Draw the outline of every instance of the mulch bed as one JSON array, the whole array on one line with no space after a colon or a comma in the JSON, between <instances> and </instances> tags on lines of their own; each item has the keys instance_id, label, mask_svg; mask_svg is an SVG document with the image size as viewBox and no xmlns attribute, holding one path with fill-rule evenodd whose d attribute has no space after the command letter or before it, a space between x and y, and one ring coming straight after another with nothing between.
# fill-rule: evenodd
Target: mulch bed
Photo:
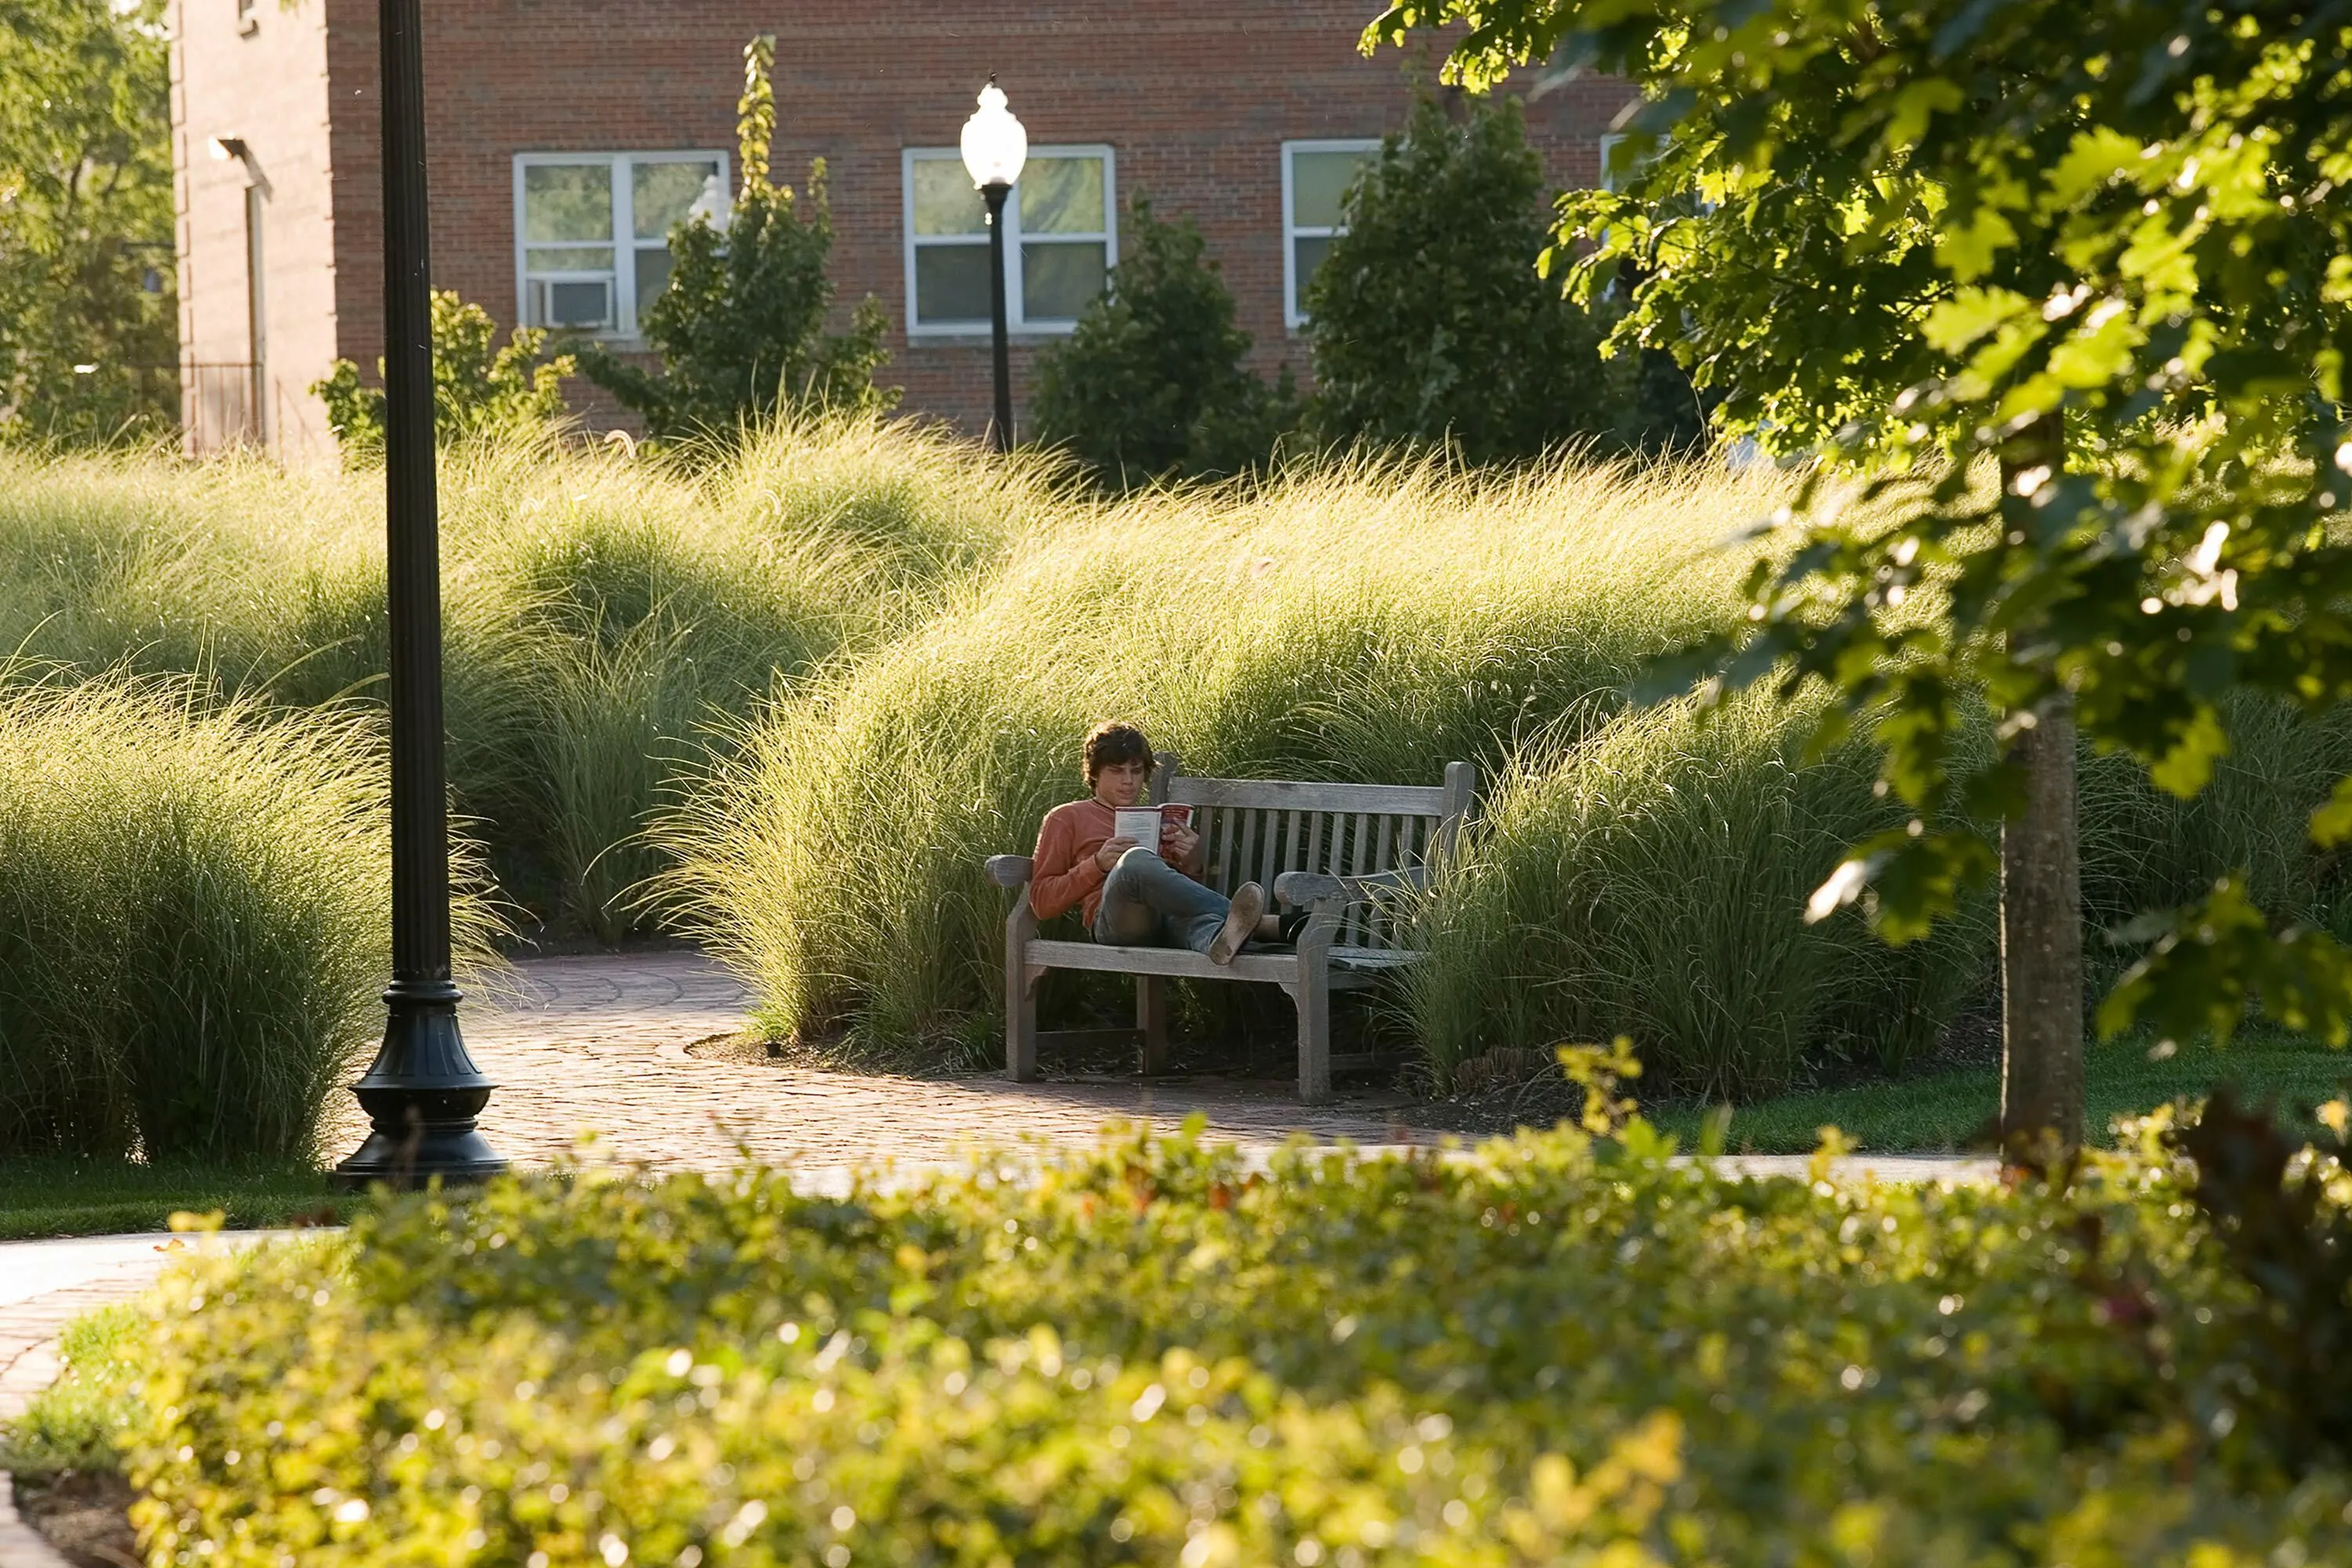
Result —
<instances>
[{"instance_id":1,"label":"mulch bed","mask_svg":"<svg viewBox=\"0 0 2352 1568\"><path fill-rule=\"evenodd\" d=\"M20 1515L76 1568L143 1568L127 1510L137 1493L120 1474L67 1471L45 1479L16 1478L14 1488L15 1504Z\"/></svg>"}]
</instances>

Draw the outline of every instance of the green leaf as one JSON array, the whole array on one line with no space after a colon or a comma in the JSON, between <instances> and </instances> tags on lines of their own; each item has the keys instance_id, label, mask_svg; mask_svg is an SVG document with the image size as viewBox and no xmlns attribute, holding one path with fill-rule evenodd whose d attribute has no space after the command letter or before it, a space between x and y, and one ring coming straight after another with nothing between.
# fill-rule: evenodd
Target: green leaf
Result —
<instances>
[{"instance_id":1,"label":"green leaf","mask_svg":"<svg viewBox=\"0 0 2352 1568\"><path fill-rule=\"evenodd\" d=\"M1882 154L1893 154L1907 149L1919 141L1934 113L1957 110L1967 100L1960 85L1945 78L1928 78L1910 82L1897 91L1879 145Z\"/></svg>"},{"instance_id":2,"label":"green leaf","mask_svg":"<svg viewBox=\"0 0 2352 1568\"><path fill-rule=\"evenodd\" d=\"M2097 125L2075 132L2066 153L2048 173L2046 201L2054 206L2070 207L2088 195L2137 167L2142 161L2140 142L2112 126Z\"/></svg>"},{"instance_id":3,"label":"green leaf","mask_svg":"<svg viewBox=\"0 0 2352 1568\"><path fill-rule=\"evenodd\" d=\"M1964 221L1947 228L1937 247L1937 258L1960 283L1971 282L1991 270L1998 254L2019 244L2018 231L2007 216L1992 207L1980 205Z\"/></svg>"},{"instance_id":4,"label":"green leaf","mask_svg":"<svg viewBox=\"0 0 2352 1568\"><path fill-rule=\"evenodd\" d=\"M2352 838L2352 775L2337 780L2327 800L2311 813L2309 830L2312 840L2322 848L2334 848Z\"/></svg>"},{"instance_id":5,"label":"green leaf","mask_svg":"<svg viewBox=\"0 0 2352 1568\"><path fill-rule=\"evenodd\" d=\"M1972 344L2025 313L2032 306L2023 295L2008 289L1973 287L1962 289L1930 310L1921 322L1921 334L1931 346L1947 354L1959 354Z\"/></svg>"},{"instance_id":6,"label":"green leaf","mask_svg":"<svg viewBox=\"0 0 2352 1568\"><path fill-rule=\"evenodd\" d=\"M2200 705L2187 728L2177 734L2169 747L2149 764L2149 778L2158 788L2184 800L2197 795L2211 780L2214 765L2230 752L2229 740L2216 710L2210 705Z\"/></svg>"}]
</instances>

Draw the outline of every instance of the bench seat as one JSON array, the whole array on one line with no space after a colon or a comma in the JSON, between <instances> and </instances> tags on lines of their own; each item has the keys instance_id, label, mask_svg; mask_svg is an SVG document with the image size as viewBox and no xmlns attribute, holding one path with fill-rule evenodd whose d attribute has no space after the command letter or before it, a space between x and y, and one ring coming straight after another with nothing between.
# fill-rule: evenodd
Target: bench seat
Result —
<instances>
[{"instance_id":1,"label":"bench seat","mask_svg":"<svg viewBox=\"0 0 2352 1568\"><path fill-rule=\"evenodd\" d=\"M1091 942L1033 939L1024 945L1024 959L1031 968L1082 970L1184 978L1258 981L1288 986L1296 982L1301 959L1293 950L1245 951L1223 966L1189 949L1103 944ZM1371 976L1412 963L1424 955L1417 951L1334 946L1328 950L1332 988L1349 988L1370 983Z\"/></svg>"},{"instance_id":2,"label":"bench seat","mask_svg":"<svg viewBox=\"0 0 2352 1568\"><path fill-rule=\"evenodd\" d=\"M1276 984L1292 998L1298 1016L1298 1091L1302 1100L1319 1104L1330 1096L1330 992L1361 989L1423 958L1423 952L1395 945L1395 899L1421 887L1452 851L1469 811L1475 774L1468 763L1451 763L1439 787L1198 778L1181 774L1172 752L1155 757L1151 800L1192 805L1204 852L1204 883L1228 896L1245 880L1260 882L1280 905L1310 911L1294 946L1244 952L1224 966L1188 949L1043 939L1028 894L1033 867L1025 856L993 856L986 868L990 879L1014 892L1006 929L1007 1070L1015 1080L1034 1079L1037 1067L1036 987L1044 973L1057 969L1133 974L1137 981L1137 1028L1146 1073L1163 1071L1167 1058L1167 981L1172 977Z\"/></svg>"}]
</instances>

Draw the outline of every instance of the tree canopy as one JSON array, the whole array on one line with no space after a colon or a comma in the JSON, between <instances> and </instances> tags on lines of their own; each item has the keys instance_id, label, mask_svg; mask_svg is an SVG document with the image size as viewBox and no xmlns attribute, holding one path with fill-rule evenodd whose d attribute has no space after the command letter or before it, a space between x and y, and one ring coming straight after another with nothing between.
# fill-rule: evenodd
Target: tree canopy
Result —
<instances>
[{"instance_id":1,"label":"tree canopy","mask_svg":"<svg viewBox=\"0 0 2352 1568\"><path fill-rule=\"evenodd\" d=\"M2069 706L2090 744L2126 751L2176 795L2200 790L2228 747L2227 699L2248 689L2315 710L2352 694L2352 538L2343 522L2352 468L2343 375L2352 336L2352 216L2340 191L2352 168L2352 3L2154 5L2125 0L1432 0L1377 20L1365 42L1460 22L1447 72L1478 89L1517 68L1620 71L1642 89L1617 189L1563 197L1552 260L1587 297L1629 264L1636 276L1620 339L1669 346L1722 401L1718 418L1780 454L1817 458L1794 546L1755 568L1748 626L1703 652L1714 693L1769 677L1788 689L1818 679L1836 695L1822 739L1869 724L1885 750L1885 780L1919 813L1911 828L1861 846L1814 900L1817 914L1860 896L1890 938L1914 936L1991 871L1987 826L2024 809L2019 737ZM2229 1034L2248 1009L2342 1040L2352 1007L2352 963L2326 932L2273 925L2231 878L2193 906L2137 931L2153 944L2101 1012L2108 1031L2140 1016L2166 1035ZM1979 762L1958 743L1969 705L1990 702L2003 747ZM2352 839L2352 782L2310 824L2323 845Z\"/></svg>"},{"instance_id":2,"label":"tree canopy","mask_svg":"<svg viewBox=\"0 0 2352 1568\"><path fill-rule=\"evenodd\" d=\"M177 418L168 60L162 0L8 0L0 29L0 434L74 442L136 437L168 428Z\"/></svg>"},{"instance_id":3,"label":"tree canopy","mask_svg":"<svg viewBox=\"0 0 2352 1568\"><path fill-rule=\"evenodd\" d=\"M1296 420L1296 403L1287 371L1273 389L1245 366L1252 339L1234 324L1234 302L1195 225L1186 216L1163 222L1140 196L1131 204L1119 259L1103 293L1090 302L1069 338L1040 352L1031 407L1037 442L1065 447L1108 486L1126 487L1171 477L1215 477L1236 473L1270 459L1278 436Z\"/></svg>"},{"instance_id":4,"label":"tree canopy","mask_svg":"<svg viewBox=\"0 0 2352 1568\"><path fill-rule=\"evenodd\" d=\"M1418 100L1402 135L1389 137L1347 193L1344 232L1335 237L1304 295L1316 383L1308 411L1311 428L1325 442L1447 446L1473 463L1527 458L1604 427L1597 327L1533 269L1545 244L1545 189L1541 162L1527 142L1516 100L1479 104L1456 124L1432 97Z\"/></svg>"}]
</instances>

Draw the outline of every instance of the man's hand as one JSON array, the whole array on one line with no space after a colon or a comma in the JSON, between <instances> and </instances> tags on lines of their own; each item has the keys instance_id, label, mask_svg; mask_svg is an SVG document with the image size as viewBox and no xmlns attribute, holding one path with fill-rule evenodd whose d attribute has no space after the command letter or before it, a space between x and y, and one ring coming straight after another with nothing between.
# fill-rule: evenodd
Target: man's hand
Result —
<instances>
[{"instance_id":1,"label":"man's hand","mask_svg":"<svg viewBox=\"0 0 2352 1568\"><path fill-rule=\"evenodd\" d=\"M1107 873L1113 868L1127 850L1135 847L1135 841L1130 838L1115 837L1105 841L1093 857L1097 868Z\"/></svg>"},{"instance_id":2,"label":"man's hand","mask_svg":"<svg viewBox=\"0 0 2352 1568\"><path fill-rule=\"evenodd\" d=\"M1161 854L1171 864L1197 868L1201 844L1200 835L1174 820L1163 820L1161 837Z\"/></svg>"}]
</instances>

